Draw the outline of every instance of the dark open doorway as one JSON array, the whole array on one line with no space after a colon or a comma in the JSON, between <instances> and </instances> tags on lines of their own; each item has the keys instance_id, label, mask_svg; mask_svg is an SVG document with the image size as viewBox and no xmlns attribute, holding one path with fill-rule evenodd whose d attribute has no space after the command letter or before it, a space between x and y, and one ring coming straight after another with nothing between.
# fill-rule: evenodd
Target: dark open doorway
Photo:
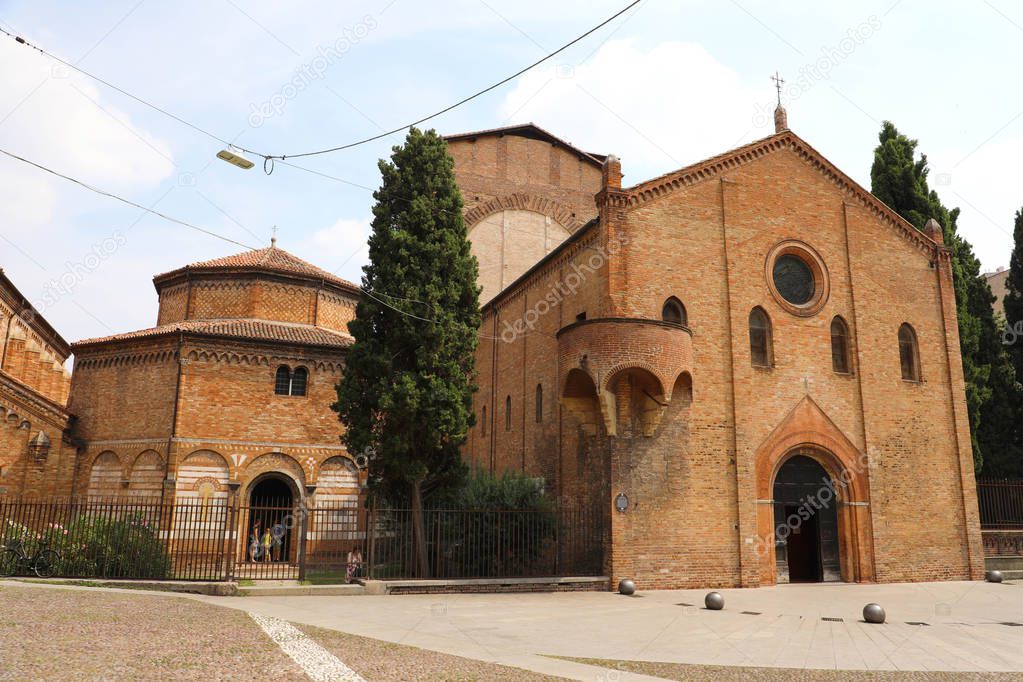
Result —
<instances>
[{"instance_id":1,"label":"dark open doorway","mask_svg":"<svg viewBox=\"0 0 1023 682\"><path fill-rule=\"evenodd\" d=\"M816 582L840 580L838 537L837 501L833 483L824 468L813 458L801 454L790 458L780 467L776 476L773 491L774 505L776 565L779 582Z\"/></svg>"},{"instance_id":2,"label":"dark open doorway","mask_svg":"<svg viewBox=\"0 0 1023 682\"><path fill-rule=\"evenodd\" d=\"M295 524L294 505L294 493L289 483L279 476L269 475L259 480L252 486L249 496L248 549L249 560L257 562L287 562L292 560L292 536ZM271 536L266 537L267 530Z\"/></svg>"}]
</instances>

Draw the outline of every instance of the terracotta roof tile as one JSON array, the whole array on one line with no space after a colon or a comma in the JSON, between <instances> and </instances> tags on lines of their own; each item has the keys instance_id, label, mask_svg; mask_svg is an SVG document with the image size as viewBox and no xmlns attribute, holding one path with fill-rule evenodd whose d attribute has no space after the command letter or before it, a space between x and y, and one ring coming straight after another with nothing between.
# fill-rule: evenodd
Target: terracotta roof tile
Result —
<instances>
[{"instance_id":1,"label":"terracotta roof tile","mask_svg":"<svg viewBox=\"0 0 1023 682\"><path fill-rule=\"evenodd\" d=\"M273 246L262 249L249 251L221 258L194 263L172 271L153 277L156 282L184 272L218 270L262 270L321 279L350 288L358 288L355 284L307 262L282 249Z\"/></svg>"},{"instance_id":2,"label":"terracotta roof tile","mask_svg":"<svg viewBox=\"0 0 1023 682\"><path fill-rule=\"evenodd\" d=\"M182 333L246 340L251 340L342 348L349 346L354 340L349 334L310 325L270 321L258 319L244 318L240 319L186 320L151 328L103 337L82 340L72 344L72 348L76 348L111 342L149 338Z\"/></svg>"}]
</instances>

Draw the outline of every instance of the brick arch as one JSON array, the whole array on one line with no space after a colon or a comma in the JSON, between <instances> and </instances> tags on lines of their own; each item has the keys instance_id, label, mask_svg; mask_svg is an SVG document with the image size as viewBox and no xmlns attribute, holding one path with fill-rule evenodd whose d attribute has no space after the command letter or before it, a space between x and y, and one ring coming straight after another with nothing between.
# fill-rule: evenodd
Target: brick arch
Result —
<instances>
[{"instance_id":1,"label":"brick arch","mask_svg":"<svg viewBox=\"0 0 1023 682\"><path fill-rule=\"evenodd\" d=\"M606 371L600 383L600 390L604 391L608 390L613 381L622 373L631 369L643 370L649 373L657 380L659 389L659 395L666 395L666 382L661 372L651 364L640 360L631 360L626 362L620 363L615 365Z\"/></svg>"},{"instance_id":2,"label":"brick arch","mask_svg":"<svg viewBox=\"0 0 1023 682\"><path fill-rule=\"evenodd\" d=\"M874 575L870 511L869 476L870 461L865 453L861 453L810 397L806 395L757 450L754 456L755 468L755 497L757 509L756 547L758 551L761 584L775 584L777 580L775 550L773 488L778 471L785 462L798 455L810 457L823 467L835 485L838 504L839 550L842 579L848 582L873 581Z\"/></svg>"},{"instance_id":3,"label":"brick arch","mask_svg":"<svg viewBox=\"0 0 1023 682\"><path fill-rule=\"evenodd\" d=\"M242 481L243 499L246 499L254 482L265 474L271 473L287 477L294 486L296 493L296 501L303 498L305 487L308 477L302 463L292 456L279 451L271 451L256 457L238 472L238 479Z\"/></svg>"},{"instance_id":4,"label":"brick arch","mask_svg":"<svg viewBox=\"0 0 1023 682\"><path fill-rule=\"evenodd\" d=\"M110 498L119 496L122 490L121 483L125 476L124 463L116 453L110 450L106 450L97 454L89 464L89 472L87 492L89 497Z\"/></svg>"},{"instance_id":5,"label":"brick arch","mask_svg":"<svg viewBox=\"0 0 1023 682\"><path fill-rule=\"evenodd\" d=\"M604 375L599 396L606 429L610 435L621 436L637 431L648 437L653 436L663 416L667 404L665 382L661 374L651 364L641 361L631 361L617 365ZM620 383L627 378L627 383Z\"/></svg>"},{"instance_id":6,"label":"brick arch","mask_svg":"<svg viewBox=\"0 0 1023 682\"><path fill-rule=\"evenodd\" d=\"M180 461L177 467L176 476L177 493L178 498L196 498L206 487L211 486L214 490L213 499L226 499L228 493L231 474L231 468L227 459L221 453L207 449L200 449L190 453Z\"/></svg>"},{"instance_id":7,"label":"brick arch","mask_svg":"<svg viewBox=\"0 0 1023 682\"><path fill-rule=\"evenodd\" d=\"M145 497L155 498L160 496L162 490L165 470L163 457L155 450L147 449L137 455L131 465L128 480L128 486L130 494Z\"/></svg>"},{"instance_id":8,"label":"brick arch","mask_svg":"<svg viewBox=\"0 0 1023 682\"><path fill-rule=\"evenodd\" d=\"M573 210L570 206L546 197L527 193L514 193L514 194L496 197L473 208L466 212L465 217L466 227L470 229L491 215L506 210L526 210L549 216L570 232L575 232L583 223L575 215Z\"/></svg>"}]
</instances>

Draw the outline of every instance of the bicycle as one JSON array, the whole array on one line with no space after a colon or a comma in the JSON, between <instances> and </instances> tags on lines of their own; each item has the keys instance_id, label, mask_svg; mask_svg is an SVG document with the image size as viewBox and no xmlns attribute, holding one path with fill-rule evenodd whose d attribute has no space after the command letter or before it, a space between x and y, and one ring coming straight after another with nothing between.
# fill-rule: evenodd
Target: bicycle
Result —
<instances>
[{"instance_id":1,"label":"bicycle","mask_svg":"<svg viewBox=\"0 0 1023 682\"><path fill-rule=\"evenodd\" d=\"M0 577L9 577L19 573L31 571L39 578L53 577L61 557L58 552L49 548L47 542L43 541L32 555L26 554L23 542L14 540L0 548Z\"/></svg>"}]
</instances>

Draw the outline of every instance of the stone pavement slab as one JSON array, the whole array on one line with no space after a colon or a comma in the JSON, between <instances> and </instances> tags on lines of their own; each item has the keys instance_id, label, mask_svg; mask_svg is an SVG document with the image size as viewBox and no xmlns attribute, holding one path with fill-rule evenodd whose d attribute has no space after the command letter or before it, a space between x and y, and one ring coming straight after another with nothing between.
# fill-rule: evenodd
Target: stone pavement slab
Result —
<instances>
[{"instance_id":1,"label":"stone pavement slab","mask_svg":"<svg viewBox=\"0 0 1023 682\"><path fill-rule=\"evenodd\" d=\"M981 671L1023 671L1023 626L1003 625L1023 621L1023 586L972 582L875 585L823 584L725 590L726 610L714 613L701 608L706 590L640 592L635 598L609 593L482 594L342 597L238 598L197 598L288 620L578 679L594 679L593 668L574 669L546 656L657 661L695 664L847 670ZM887 611L888 623L875 626L862 622L862 607L869 602L879 602Z\"/></svg>"}]
</instances>

